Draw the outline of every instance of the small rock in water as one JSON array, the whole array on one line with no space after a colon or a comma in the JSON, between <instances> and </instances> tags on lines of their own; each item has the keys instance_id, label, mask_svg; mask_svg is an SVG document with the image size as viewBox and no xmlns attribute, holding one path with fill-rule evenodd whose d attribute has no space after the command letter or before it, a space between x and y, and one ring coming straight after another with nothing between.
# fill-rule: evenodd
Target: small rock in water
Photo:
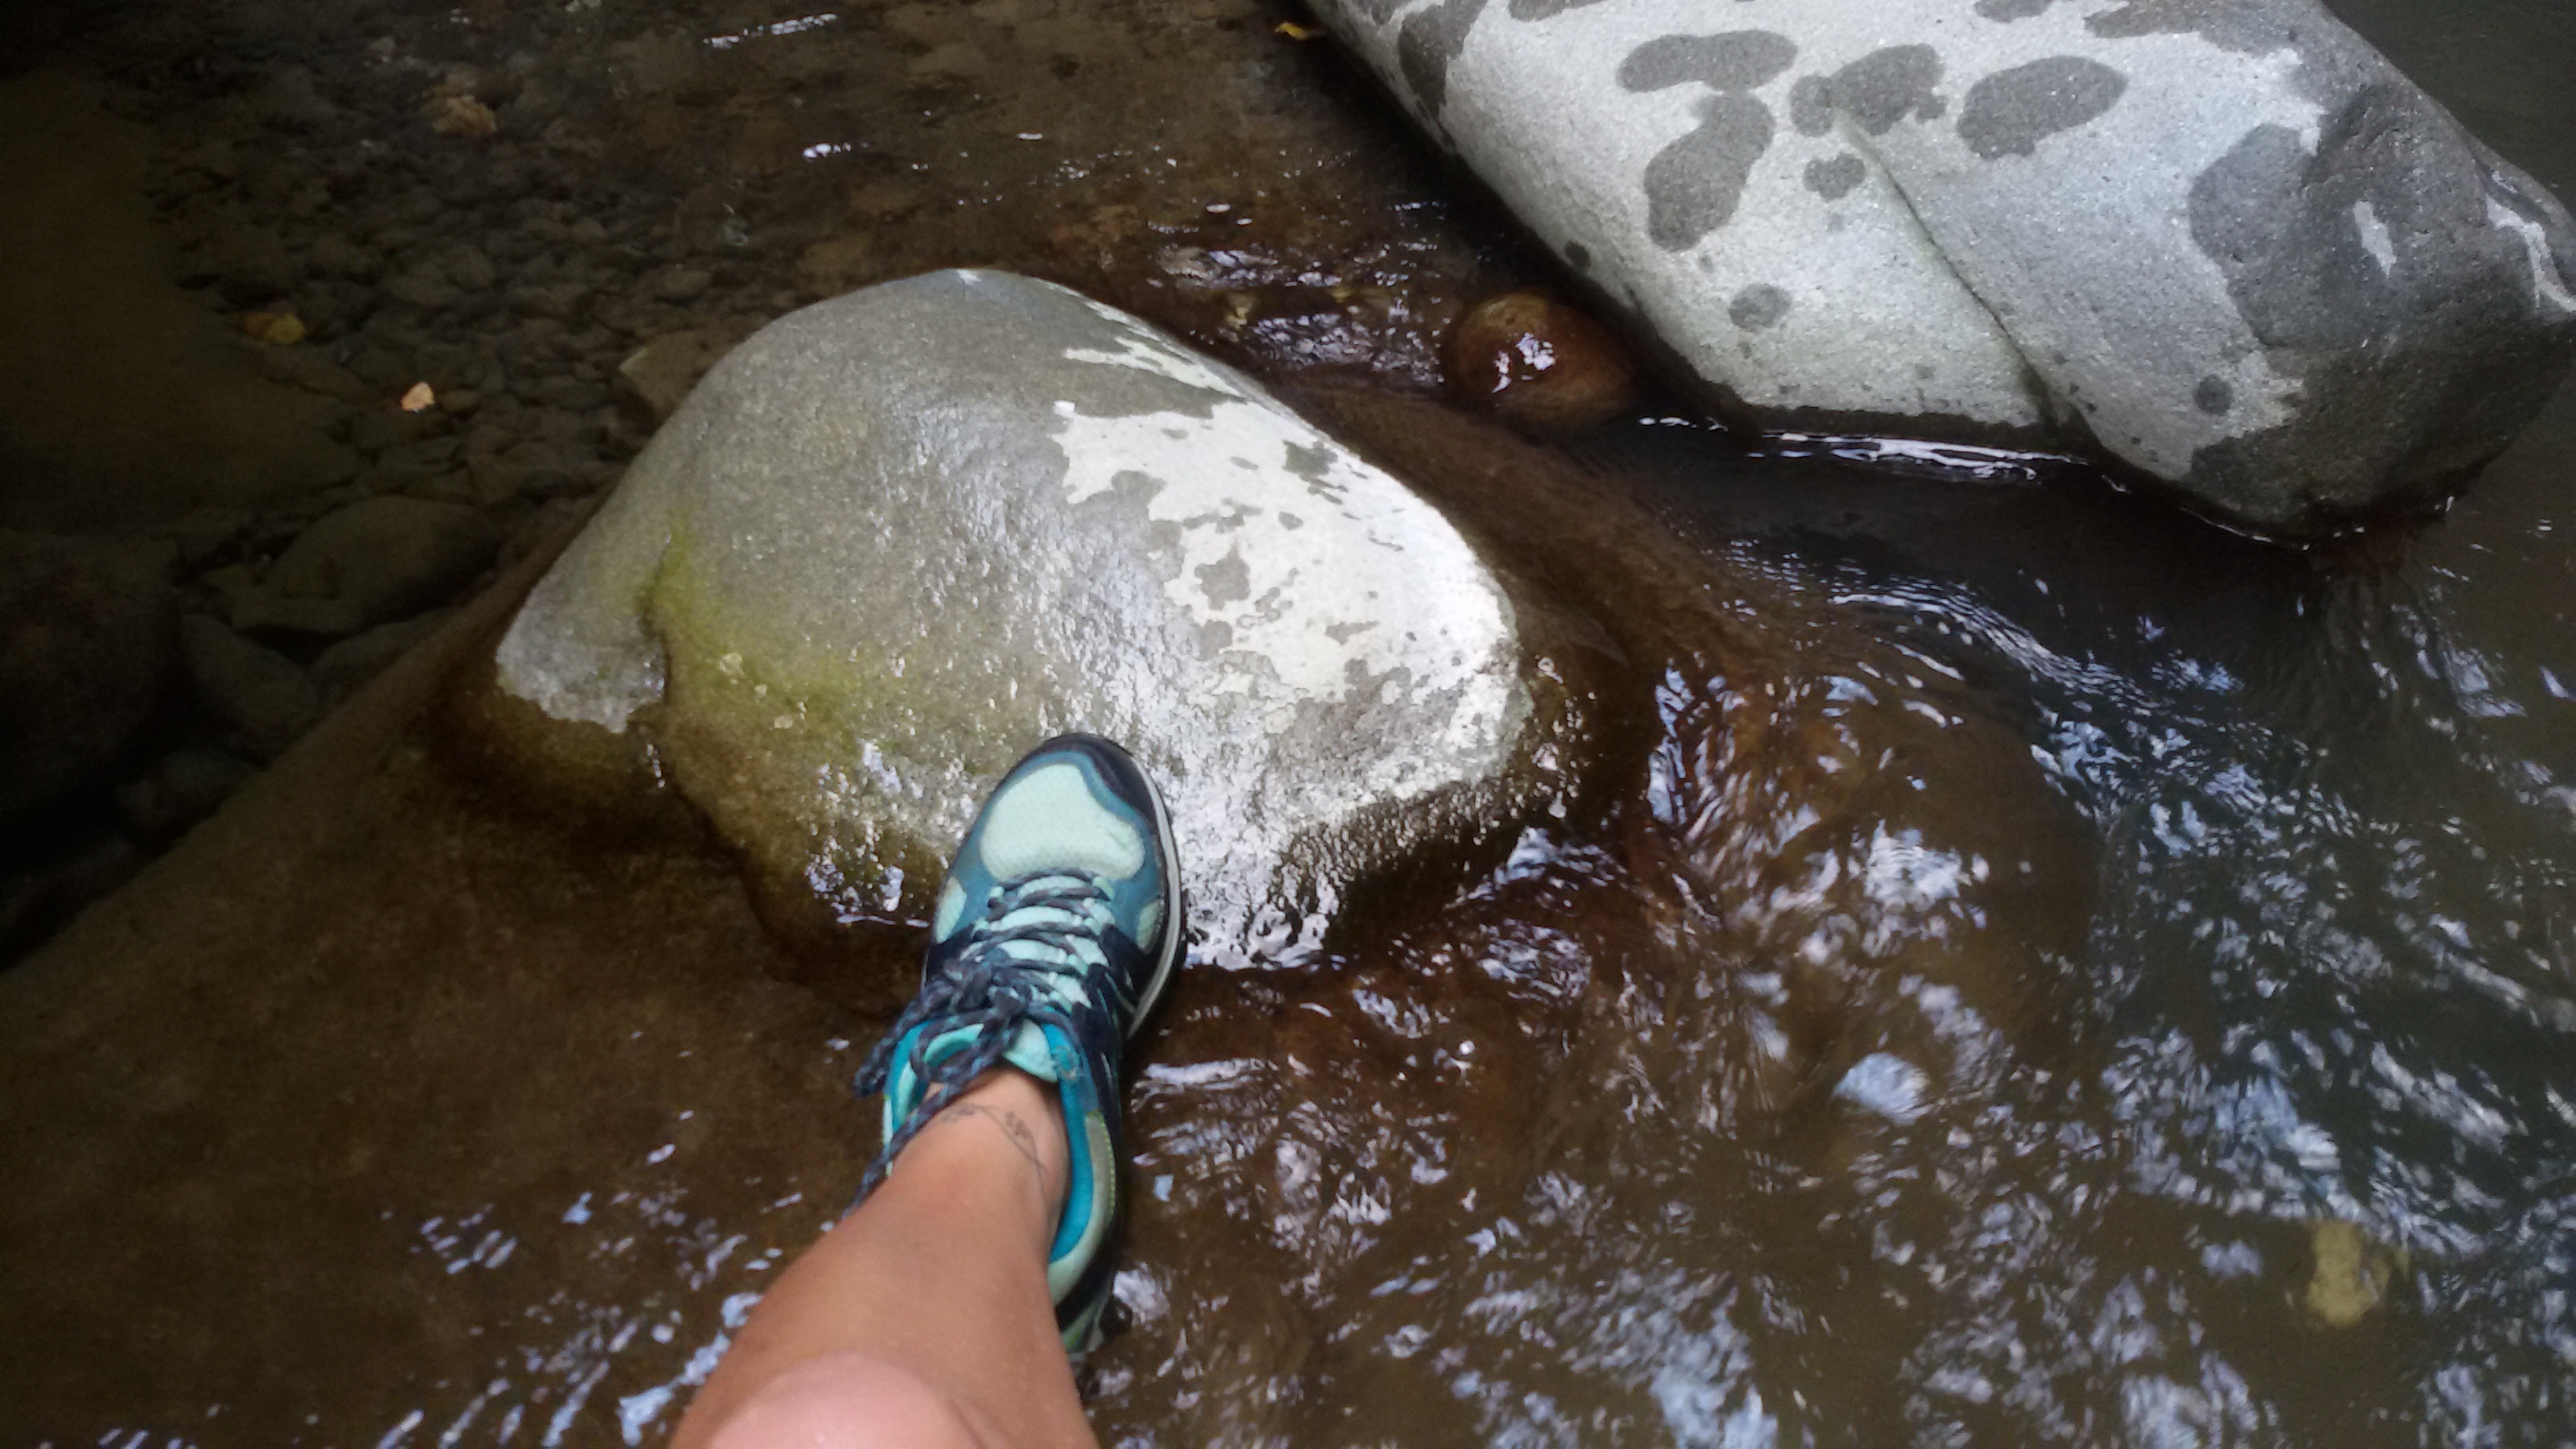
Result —
<instances>
[{"instance_id":1,"label":"small rock in water","mask_svg":"<svg viewBox=\"0 0 2576 1449\"><path fill-rule=\"evenodd\" d=\"M810 293L828 296L846 292L881 275L877 244L865 233L827 238L809 245L800 255L797 265L798 279Z\"/></svg>"},{"instance_id":2,"label":"small rock in water","mask_svg":"<svg viewBox=\"0 0 2576 1449\"><path fill-rule=\"evenodd\" d=\"M910 75L918 79L975 82L985 79L992 71L992 61L980 48L971 43L962 41L940 46L910 61L907 68Z\"/></svg>"},{"instance_id":3,"label":"small rock in water","mask_svg":"<svg viewBox=\"0 0 2576 1449\"><path fill-rule=\"evenodd\" d=\"M271 125L295 129L309 129L327 125L338 118L338 108L320 94L311 72L301 66L287 65L269 72L252 90L248 98L253 111Z\"/></svg>"},{"instance_id":4,"label":"small rock in water","mask_svg":"<svg viewBox=\"0 0 2576 1449\"><path fill-rule=\"evenodd\" d=\"M911 41L931 49L958 42L976 31L976 17L968 6L949 3L918 3L910 3L893 7L884 12L883 21L887 29Z\"/></svg>"},{"instance_id":5,"label":"small rock in water","mask_svg":"<svg viewBox=\"0 0 2576 1449\"><path fill-rule=\"evenodd\" d=\"M283 597L254 586L246 588L225 587L220 590L224 599L223 614L233 628L244 633L291 634L331 638L354 634L367 623L356 602L333 598Z\"/></svg>"},{"instance_id":6,"label":"small rock in water","mask_svg":"<svg viewBox=\"0 0 2576 1449\"><path fill-rule=\"evenodd\" d=\"M1489 299L1468 310L1455 328L1449 348L1449 387L1459 396L1518 421L1549 429L1579 429L1611 420L1632 405L1634 372L1622 348L1604 329L1577 309L1536 292L1517 291Z\"/></svg>"},{"instance_id":7,"label":"small rock in water","mask_svg":"<svg viewBox=\"0 0 2576 1449\"><path fill-rule=\"evenodd\" d=\"M611 66L625 87L638 94L651 95L666 91L687 81L704 62L705 47L696 36L679 28L652 32L608 46L607 51Z\"/></svg>"},{"instance_id":8,"label":"small rock in water","mask_svg":"<svg viewBox=\"0 0 2576 1449\"><path fill-rule=\"evenodd\" d=\"M349 420L349 443L369 458L416 442L430 435L436 424L415 412L380 407L357 414Z\"/></svg>"},{"instance_id":9,"label":"small rock in water","mask_svg":"<svg viewBox=\"0 0 2576 1449\"><path fill-rule=\"evenodd\" d=\"M519 496L537 499L564 496L579 487L571 467L557 446L533 438L515 444L477 464L470 475L476 501L495 504Z\"/></svg>"},{"instance_id":10,"label":"small rock in water","mask_svg":"<svg viewBox=\"0 0 2576 1449\"><path fill-rule=\"evenodd\" d=\"M277 346L291 346L303 341L306 335L305 324L292 313L251 312L244 315L241 322L243 333L255 340Z\"/></svg>"},{"instance_id":11,"label":"small rock in water","mask_svg":"<svg viewBox=\"0 0 2576 1449\"><path fill-rule=\"evenodd\" d=\"M296 386L352 404L369 402L376 398L377 390L346 368L331 360L323 351L310 349L266 349L261 354L261 369L270 380Z\"/></svg>"},{"instance_id":12,"label":"small rock in water","mask_svg":"<svg viewBox=\"0 0 2576 1449\"><path fill-rule=\"evenodd\" d=\"M712 275L703 269L683 267L668 267L654 273L650 281L651 292L658 300L676 305L690 303L705 294L712 282Z\"/></svg>"},{"instance_id":13,"label":"small rock in water","mask_svg":"<svg viewBox=\"0 0 2576 1449\"><path fill-rule=\"evenodd\" d=\"M445 254L441 267L451 284L467 293L479 293L494 287L498 277L497 268L488 255L470 243L460 243Z\"/></svg>"},{"instance_id":14,"label":"small rock in water","mask_svg":"<svg viewBox=\"0 0 2576 1449\"><path fill-rule=\"evenodd\" d=\"M658 426L676 412L691 390L724 350L716 340L702 333L682 332L653 339L621 361L614 376L617 397L646 427Z\"/></svg>"},{"instance_id":15,"label":"small rock in water","mask_svg":"<svg viewBox=\"0 0 2576 1449\"><path fill-rule=\"evenodd\" d=\"M409 355L390 347L367 342L351 352L346 361L347 370L367 385L366 400L372 402L397 395L418 379L418 369ZM444 281L435 284L444 288Z\"/></svg>"},{"instance_id":16,"label":"small rock in water","mask_svg":"<svg viewBox=\"0 0 2576 1449\"><path fill-rule=\"evenodd\" d=\"M144 776L117 791L117 801L129 827L146 840L170 837L210 815L237 789L258 773L258 767L224 751L187 747L161 759Z\"/></svg>"},{"instance_id":17,"label":"small rock in water","mask_svg":"<svg viewBox=\"0 0 2576 1449\"><path fill-rule=\"evenodd\" d=\"M380 267L374 254L356 245L345 236L335 233L327 233L316 238L307 251L308 266L315 272L330 277L349 277L361 280L373 279Z\"/></svg>"},{"instance_id":18,"label":"small rock in water","mask_svg":"<svg viewBox=\"0 0 2576 1449\"><path fill-rule=\"evenodd\" d=\"M213 239L209 263L227 295L242 304L257 306L269 304L291 294L303 279L303 269L273 230L237 221L224 227Z\"/></svg>"},{"instance_id":19,"label":"small rock in water","mask_svg":"<svg viewBox=\"0 0 2576 1449\"><path fill-rule=\"evenodd\" d=\"M201 702L229 730L240 747L263 761L279 755L319 717L323 702L303 669L283 655L204 615L187 615L180 620L181 649L187 672Z\"/></svg>"},{"instance_id":20,"label":"small rock in water","mask_svg":"<svg viewBox=\"0 0 2576 1449\"><path fill-rule=\"evenodd\" d=\"M432 263L423 263L385 280L382 289L386 295L406 305L428 311L434 311L453 306L463 298L464 292L448 279L444 268Z\"/></svg>"},{"instance_id":21,"label":"small rock in water","mask_svg":"<svg viewBox=\"0 0 2576 1449\"><path fill-rule=\"evenodd\" d=\"M925 203L919 188L901 181L879 178L868 181L850 196L845 209L853 219L869 222L893 221L918 209Z\"/></svg>"},{"instance_id":22,"label":"small rock in water","mask_svg":"<svg viewBox=\"0 0 2576 1449\"><path fill-rule=\"evenodd\" d=\"M194 509L155 530L153 536L168 541L175 553L175 562L182 570L200 570L209 567L236 546L252 525L253 515L244 508L210 505Z\"/></svg>"},{"instance_id":23,"label":"small rock in water","mask_svg":"<svg viewBox=\"0 0 2576 1449\"><path fill-rule=\"evenodd\" d=\"M222 181L238 179L241 169L237 151L229 140L218 138L209 141L176 157L179 167Z\"/></svg>"},{"instance_id":24,"label":"small rock in water","mask_svg":"<svg viewBox=\"0 0 2576 1449\"><path fill-rule=\"evenodd\" d=\"M592 288L578 281L513 288L508 294L509 305L521 315L557 321L568 321L577 317L591 297Z\"/></svg>"},{"instance_id":25,"label":"small rock in water","mask_svg":"<svg viewBox=\"0 0 2576 1449\"><path fill-rule=\"evenodd\" d=\"M437 609L410 619L380 625L330 646L315 659L310 672L312 679L327 701L335 702L346 698L432 633L455 613L453 609Z\"/></svg>"},{"instance_id":26,"label":"small rock in water","mask_svg":"<svg viewBox=\"0 0 2576 1449\"><path fill-rule=\"evenodd\" d=\"M449 600L489 564L501 543L499 533L471 507L390 494L354 502L320 519L296 538L268 571L264 592L271 600L326 600L345 607L358 626L403 617Z\"/></svg>"}]
</instances>

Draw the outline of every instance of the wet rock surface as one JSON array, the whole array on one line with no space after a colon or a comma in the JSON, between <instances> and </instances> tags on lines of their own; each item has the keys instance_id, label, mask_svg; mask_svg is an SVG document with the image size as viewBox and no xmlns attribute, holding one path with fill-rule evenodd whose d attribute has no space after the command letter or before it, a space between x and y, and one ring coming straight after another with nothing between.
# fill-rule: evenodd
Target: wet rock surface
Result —
<instances>
[{"instance_id":1,"label":"wet rock surface","mask_svg":"<svg viewBox=\"0 0 2576 1449\"><path fill-rule=\"evenodd\" d=\"M1463 157L1567 263L1644 324L1723 405L1799 429L1892 429L2079 449L2171 486L2199 506L2269 531L2316 532L2383 506L2436 499L2505 446L2557 387L2576 348L2576 225L2548 189L2486 148L2354 34L2307 0L2208 9L2115 3L1836 5L1731 13L1725 23L1653 7L1328 0L1318 7L1431 133Z\"/></svg>"},{"instance_id":2,"label":"wet rock surface","mask_svg":"<svg viewBox=\"0 0 2576 1449\"><path fill-rule=\"evenodd\" d=\"M1492 829L1536 792L1528 757L1539 747L1523 646L1501 587L1440 513L1244 380L1125 315L1057 287L998 272L950 271L868 290L783 317L733 351L656 439L600 515L535 592L497 652L499 687L571 725L642 736L678 785L774 884L763 895L821 899L838 920L923 921L944 857L991 781L1039 739L1073 728L1118 737L1166 784L1207 951L1233 957L1340 897L1354 878L1465 829Z\"/></svg>"},{"instance_id":3,"label":"wet rock surface","mask_svg":"<svg viewBox=\"0 0 2576 1449\"><path fill-rule=\"evenodd\" d=\"M1619 343L1580 310L1538 292L1518 291L1480 302L1461 318L1449 342L1449 386L1453 395L1541 429L1578 431L1633 411L1635 403L1635 370Z\"/></svg>"}]
</instances>

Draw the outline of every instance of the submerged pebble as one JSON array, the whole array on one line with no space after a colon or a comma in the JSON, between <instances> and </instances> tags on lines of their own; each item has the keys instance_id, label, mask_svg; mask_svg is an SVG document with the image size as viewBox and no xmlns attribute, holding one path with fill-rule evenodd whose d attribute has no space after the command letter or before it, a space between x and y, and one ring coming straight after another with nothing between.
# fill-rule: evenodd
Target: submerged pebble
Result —
<instances>
[{"instance_id":1,"label":"submerged pebble","mask_svg":"<svg viewBox=\"0 0 2576 1449\"><path fill-rule=\"evenodd\" d=\"M234 742L257 759L270 759L279 754L319 717L323 701L305 670L292 659L204 615L188 615L180 621L180 638L188 675L202 704L227 727Z\"/></svg>"},{"instance_id":2,"label":"submerged pebble","mask_svg":"<svg viewBox=\"0 0 2576 1449\"><path fill-rule=\"evenodd\" d=\"M1450 341L1448 382L1452 393L1516 421L1547 429L1574 430L1603 423L1627 410L1634 402L1634 370L1621 345L1585 313L1541 293L1518 290L1478 303L1462 317Z\"/></svg>"}]
</instances>

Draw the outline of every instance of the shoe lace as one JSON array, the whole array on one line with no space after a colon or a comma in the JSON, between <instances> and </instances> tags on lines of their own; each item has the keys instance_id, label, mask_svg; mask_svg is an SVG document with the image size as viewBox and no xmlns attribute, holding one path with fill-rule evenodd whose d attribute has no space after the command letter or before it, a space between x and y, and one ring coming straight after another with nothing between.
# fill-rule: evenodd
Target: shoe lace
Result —
<instances>
[{"instance_id":1,"label":"shoe lace","mask_svg":"<svg viewBox=\"0 0 2576 1449\"><path fill-rule=\"evenodd\" d=\"M947 968L924 986L873 1048L856 1078L855 1091L863 1097L888 1090L894 1078L900 1044L912 1036L908 1065L923 1088L921 1097L888 1138L858 1190L862 1202L883 1179L898 1152L976 1079L999 1063L1023 1022L1075 1032L1067 1001L1081 996L1084 983L1108 961L1104 934L1115 924L1108 889L1098 876L1052 869L1000 881L981 916L965 927L963 942ZM923 1058L931 1042L970 1025L977 1032L973 1042L932 1064ZM933 1021L940 1030L913 1033Z\"/></svg>"}]
</instances>

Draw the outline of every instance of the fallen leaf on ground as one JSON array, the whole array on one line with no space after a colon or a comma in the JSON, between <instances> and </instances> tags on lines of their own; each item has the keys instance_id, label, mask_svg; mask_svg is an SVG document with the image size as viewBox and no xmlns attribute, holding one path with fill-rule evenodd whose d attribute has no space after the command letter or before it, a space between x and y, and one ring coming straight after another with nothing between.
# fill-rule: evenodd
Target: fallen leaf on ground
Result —
<instances>
[{"instance_id":1,"label":"fallen leaf on ground","mask_svg":"<svg viewBox=\"0 0 2576 1449\"><path fill-rule=\"evenodd\" d=\"M474 139L491 136L497 128L497 118L490 108L470 95L434 95L423 107L434 133L444 136Z\"/></svg>"},{"instance_id":2,"label":"fallen leaf on ground","mask_svg":"<svg viewBox=\"0 0 2576 1449\"><path fill-rule=\"evenodd\" d=\"M306 335L305 325L292 314L253 312L243 315L241 326L246 335L266 343L283 346L299 343Z\"/></svg>"}]
</instances>

